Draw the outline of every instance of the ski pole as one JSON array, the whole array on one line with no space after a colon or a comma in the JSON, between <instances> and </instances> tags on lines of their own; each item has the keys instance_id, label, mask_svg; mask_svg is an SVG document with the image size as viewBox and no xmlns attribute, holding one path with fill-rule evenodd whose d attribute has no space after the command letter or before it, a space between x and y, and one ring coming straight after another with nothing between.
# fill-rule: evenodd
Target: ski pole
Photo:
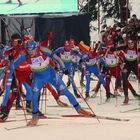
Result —
<instances>
[{"instance_id":1,"label":"ski pole","mask_svg":"<svg viewBox=\"0 0 140 140\"><path fill-rule=\"evenodd\" d=\"M100 123L100 119L99 121L98 116L97 118L93 110L89 104L83 96L82 94L76 86L76 84L75 86L80 95L83 100L83 102L84 100L86 104L90 110L95 116L99 123ZM75 83L73 80L74 85Z\"/></svg>"},{"instance_id":2,"label":"ski pole","mask_svg":"<svg viewBox=\"0 0 140 140\"><path fill-rule=\"evenodd\" d=\"M22 108L25 118L26 124L28 124L27 119L26 112L25 114L25 109L22 97L20 91L17 81L19 81L17 79L15 70L13 62L11 63L13 70L13 72L15 77L16 85L18 90L18 94L19 94L22 106Z\"/></svg>"}]
</instances>

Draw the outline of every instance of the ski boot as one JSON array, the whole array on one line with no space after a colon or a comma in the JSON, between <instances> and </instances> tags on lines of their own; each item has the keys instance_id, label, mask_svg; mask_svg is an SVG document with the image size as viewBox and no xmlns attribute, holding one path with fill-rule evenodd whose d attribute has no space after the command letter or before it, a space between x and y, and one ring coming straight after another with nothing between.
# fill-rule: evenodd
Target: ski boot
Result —
<instances>
[{"instance_id":1,"label":"ski boot","mask_svg":"<svg viewBox=\"0 0 140 140\"><path fill-rule=\"evenodd\" d=\"M77 109L78 114L82 115L86 117L92 117L96 115L91 113L92 112L87 111L82 108L81 107L78 111Z\"/></svg>"},{"instance_id":2,"label":"ski boot","mask_svg":"<svg viewBox=\"0 0 140 140\"><path fill-rule=\"evenodd\" d=\"M74 94L76 98L81 98L81 97L77 92L75 89Z\"/></svg>"},{"instance_id":3,"label":"ski boot","mask_svg":"<svg viewBox=\"0 0 140 140\"><path fill-rule=\"evenodd\" d=\"M89 99L90 95L89 97L89 92L86 92L85 97L85 99Z\"/></svg>"},{"instance_id":4,"label":"ski boot","mask_svg":"<svg viewBox=\"0 0 140 140\"><path fill-rule=\"evenodd\" d=\"M124 105L127 105L129 101L129 100L128 96L125 96L125 98L123 102Z\"/></svg>"},{"instance_id":5,"label":"ski boot","mask_svg":"<svg viewBox=\"0 0 140 140\"><path fill-rule=\"evenodd\" d=\"M0 112L0 123L5 122L7 120L8 116L9 112L8 114L7 107L1 107Z\"/></svg>"},{"instance_id":6,"label":"ski boot","mask_svg":"<svg viewBox=\"0 0 140 140\"><path fill-rule=\"evenodd\" d=\"M106 98L105 102L107 103L110 102L110 97L111 99L110 94L111 93L106 93Z\"/></svg>"},{"instance_id":7,"label":"ski boot","mask_svg":"<svg viewBox=\"0 0 140 140\"><path fill-rule=\"evenodd\" d=\"M37 125L37 124L39 120L39 118L37 117L32 117L32 118L27 124L27 126L33 126Z\"/></svg>"}]
</instances>

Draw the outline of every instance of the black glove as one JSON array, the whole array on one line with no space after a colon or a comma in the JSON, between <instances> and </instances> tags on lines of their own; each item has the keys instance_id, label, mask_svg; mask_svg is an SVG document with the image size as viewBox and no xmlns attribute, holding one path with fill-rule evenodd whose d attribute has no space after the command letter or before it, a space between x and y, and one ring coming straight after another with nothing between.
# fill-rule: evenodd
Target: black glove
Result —
<instances>
[{"instance_id":1,"label":"black glove","mask_svg":"<svg viewBox=\"0 0 140 140\"><path fill-rule=\"evenodd\" d=\"M83 59L80 59L79 61L80 65L83 61Z\"/></svg>"},{"instance_id":2,"label":"black glove","mask_svg":"<svg viewBox=\"0 0 140 140\"><path fill-rule=\"evenodd\" d=\"M59 71L59 68L56 66L54 67L55 71L59 72L57 71Z\"/></svg>"},{"instance_id":3,"label":"black glove","mask_svg":"<svg viewBox=\"0 0 140 140\"><path fill-rule=\"evenodd\" d=\"M14 60L14 56L13 55L9 55L9 60L12 61Z\"/></svg>"},{"instance_id":4,"label":"black glove","mask_svg":"<svg viewBox=\"0 0 140 140\"><path fill-rule=\"evenodd\" d=\"M70 74L69 73L69 71L65 68L63 68L63 73L66 75Z\"/></svg>"}]
</instances>

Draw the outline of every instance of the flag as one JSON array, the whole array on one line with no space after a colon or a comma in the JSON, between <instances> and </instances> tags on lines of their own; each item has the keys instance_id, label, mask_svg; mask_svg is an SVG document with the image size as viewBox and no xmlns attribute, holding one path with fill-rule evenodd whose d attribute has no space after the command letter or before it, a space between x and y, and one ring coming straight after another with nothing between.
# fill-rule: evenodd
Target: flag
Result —
<instances>
[{"instance_id":1,"label":"flag","mask_svg":"<svg viewBox=\"0 0 140 140\"><path fill-rule=\"evenodd\" d=\"M90 48L88 45L86 45L83 41L79 41L81 42L78 44L79 49L84 53L87 54Z\"/></svg>"}]
</instances>

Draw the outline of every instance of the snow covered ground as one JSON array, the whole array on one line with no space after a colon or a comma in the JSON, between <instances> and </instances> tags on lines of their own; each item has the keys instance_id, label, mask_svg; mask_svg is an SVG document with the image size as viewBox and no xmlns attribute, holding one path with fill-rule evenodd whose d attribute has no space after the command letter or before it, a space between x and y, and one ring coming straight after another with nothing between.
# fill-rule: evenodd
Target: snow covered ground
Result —
<instances>
[{"instance_id":1,"label":"snow covered ground","mask_svg":"<svg viewBox=\"0 0 140 140\"><path fill-rule=\"evenodd\" d=\"M111 100L109 103L103 104L105 100L105 93L103 87L101 89L101 96L100 94L95 98L89 98L88 102L93 110L97 115L106 116L116 118L131 119L127 122L120 121L104 120L100 119L99 121L94 118L65 118L60 115L77 114L75 110L71 108L58 107L52 96L48 91L47 97L46 110L45 107L45 102L43 102L43 106L40 103L40 107L42 106L42 111L47 113L48 119L43 119L39 121L39 126L35 127L21 128L21 127L26 125L25 119L22 111L18 111L13 108L9 116L8 122L0 124L0 138L3 140L23 140L27 139L40 140L78 140L89 140L93 139L97 140L101 140L105 139L110 140L139 140L140 120L140 109L138 110L122 113L120 112L136 108L140 108L139 101L135 100L133 96L129 92L130 101L129 105L124 106L122 103L124 99L123 94L121 94L121 97L117 97L117 99L113 98ZM77 73L75 79L80 91L82 91L81 86L80 88L78 75ZM87 108L86 104L80 99L77 99L81 106ZM131 81L136 90L138 89L137 82L135 81ZM91 90L96 85L96 81L91 81ZM63 96L61 96L61 99L66 102L69 103L67 99ZM28 120L32 116L27 115ZM67 81L67 77L64 77L64 80ZM6 130L6 128L10 129L12 130ZM111 86L112 94L113 90ZM71 90L72 92L72 88L68 88ZM114 79L111 81L114 82ZM83 94L84 96L84 91Z\"/></svg>"},{"instance_id":2,"label":"snow covered ground","mask_svg":"<svg viewBox=\"0 0 140 140\"><path fill-rule=\"evenodd\" d=\"M93 118L64 118L60 115L73 114L77 114L75 110L71 108L58 107L52 96L48 92L47 97L47 104L45 109L45 101L43 104L42 111L47 113L48 119L43 119L39 121L40 126L35 127L21 128L21 127L26 125L25 119L22 111L18 111L13 108L6 123L0 123L0 139L3 140L26 140L24 139L31 140L101 140L105 139L110 140L139 140L140 138L139 132L140 128L140 109L123 113L122 112L127 110L136 108L140 108L139 103L140 101L135 100L131 93L129 93L130 100L129 105L123 107L122 103L124 99L123 94L119 97L116 98L118 99L112 98L109 103L103 104L105 100L105 92L102 86L101 91L101 96L100 94L95 98L90 98L88 101L91 107L97 115L112 117L117 118L125 118L131 120L127 122L118 121L104 120L100 120L100 124L97 119ZM133 10L136 15L140 18L140 14L139 10L140 6L140 0L130 0L136 5L133 5ZM79 78L77 73L75 79L80 91L83 91L79 85ZM138 85L136 81L131 81L136 90L138 91ZM78 99L82 107L87 107L85 103L80 99ZM91 81L91 89L96 85L96 81ZM63 95L61 99L68 103L68 101ZM27 114L27 118L29 119L32 117ZM67 79L65 76L64 78L65 82ZM0 101L1 103L2 98L1 96ZM73 90L70 88L71 92ZM6 130L6 128L9 129L10 130ZM113 93L113 88L112 91Z\"/></svg>"}]
</instances>

